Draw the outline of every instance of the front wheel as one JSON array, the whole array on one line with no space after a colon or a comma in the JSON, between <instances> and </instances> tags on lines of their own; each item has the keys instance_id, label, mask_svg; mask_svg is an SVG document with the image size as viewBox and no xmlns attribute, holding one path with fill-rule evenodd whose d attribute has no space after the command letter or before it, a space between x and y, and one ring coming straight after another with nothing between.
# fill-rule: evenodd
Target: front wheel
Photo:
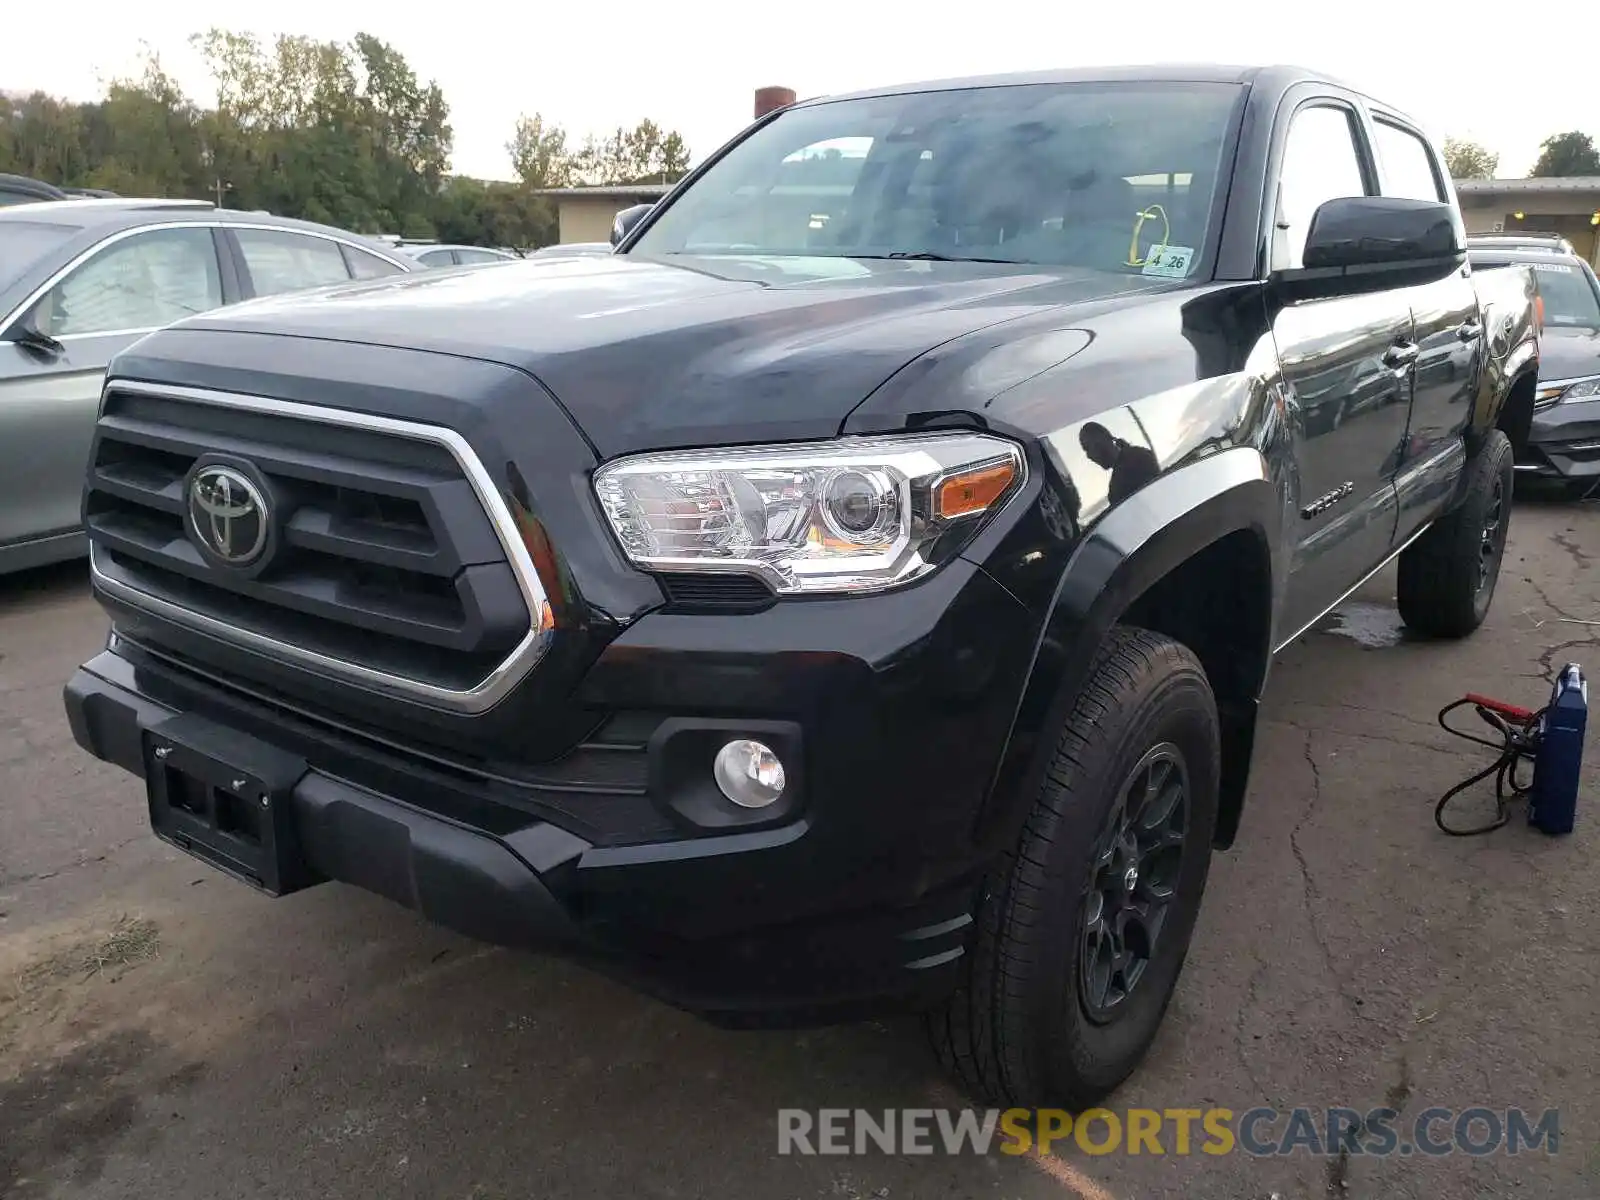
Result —
<instances>
[{"instance_id":1,"label":"front wheel","mask_svg":"<svg viewBox=\"0 0 1600 1200\"><path fill-rule=\"evenodd\" d=\"M1160 1026L1184 963L1207 876L1217 809L1220 751L1215 701L1203 668L1188 648L1162 635L1119 627L1103 643L1089 680L1059 735L1053 761L1017 845L1001 860L984 886L963 982L949 1002L929 1019L929 1033L944 1064L980 1099L1009 1105L1084 1108L1104 1097L1139 1066Z\"/></svg>"},{"instance_id":2,"label":"front wheel","mask_svg":"<svg viewBox=\"0 0 1600 1200\"><path fill-rule=\"evenodd\" d=\"M1486 617L1492 601L1509 532L1514 467L1512 447L1504 432L1494 429L1468 464L1464 498L1458 506L1439 520L1401 554L1398 561L1397 608L1406 625L1423 635L1458 639L1475 631Z\"/></svg>"}]
</instances>

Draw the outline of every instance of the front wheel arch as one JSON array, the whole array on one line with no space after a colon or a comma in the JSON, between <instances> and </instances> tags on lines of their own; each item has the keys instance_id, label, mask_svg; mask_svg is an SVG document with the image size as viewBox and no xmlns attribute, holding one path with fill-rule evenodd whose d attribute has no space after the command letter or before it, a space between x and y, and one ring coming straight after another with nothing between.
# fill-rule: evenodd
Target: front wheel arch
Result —
<instances>
[{"instance_id":1,"label":"front wheel arch","mask_svg":"<svg viewBox=\"0 0 1600 1200\"><path fill-rule=\"evenodd\" d=\"M1282 540L1283 497L1258 450L1238 446L1210 456L1153 481L1091 527L1069 561L1056 590L1004 754L975 829L975 838L984 849L998 852L1013 843L1048 766L1053 734L1070 713L1101 643L1118 623L1148 628L1189 646L1212 678L1222 712L1224 768L1216 845L1232 844L1248 779L1259 698L1268 672L1281 566L1275 553ZM1227 624L1194 621L1194 587L1210 597L1205 612L1226 605Z\"/></svg>"}]
</instances>

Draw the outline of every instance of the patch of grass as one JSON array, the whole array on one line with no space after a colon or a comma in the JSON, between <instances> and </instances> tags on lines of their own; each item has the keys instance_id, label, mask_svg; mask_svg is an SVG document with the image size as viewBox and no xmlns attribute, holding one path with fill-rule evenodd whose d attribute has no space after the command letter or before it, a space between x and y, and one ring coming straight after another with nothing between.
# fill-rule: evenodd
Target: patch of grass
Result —
<instances>
[{"instance_id":1,"label":"patch of grass","mask_svg":"<svg viewBox=\"0 0 1600 1200\"><path fill-rule=\"evenodd\" d=\"M43 961L35 964L24 972L24 986L62 980L74 976L86 979L105 972L119 970L156 957L160 947L159 927L152 920L123 916L103 935L82 941Z\"/></svg>"}]
</instances>

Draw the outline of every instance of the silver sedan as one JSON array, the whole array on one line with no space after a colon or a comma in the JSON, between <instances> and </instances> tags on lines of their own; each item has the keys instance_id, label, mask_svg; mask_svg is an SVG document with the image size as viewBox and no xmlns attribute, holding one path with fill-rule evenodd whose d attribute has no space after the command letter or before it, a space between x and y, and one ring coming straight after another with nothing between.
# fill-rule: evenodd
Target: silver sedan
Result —
<instances>
[{"instance_id":1,"label":"silver sedan","mask_svg":"<svg viewBox=\"0 0 1600 1200\"><path fill-rule=\"evenodd\" d=\"M204 201L146 201L116 198L33 203L0 207L0 574L86 554L81 524L81 498L105 369L113 356L146 334L185 316L254 297L423 269L415 260L343 230L261 214L221 210Z\"/></svg>"}]
</instances>

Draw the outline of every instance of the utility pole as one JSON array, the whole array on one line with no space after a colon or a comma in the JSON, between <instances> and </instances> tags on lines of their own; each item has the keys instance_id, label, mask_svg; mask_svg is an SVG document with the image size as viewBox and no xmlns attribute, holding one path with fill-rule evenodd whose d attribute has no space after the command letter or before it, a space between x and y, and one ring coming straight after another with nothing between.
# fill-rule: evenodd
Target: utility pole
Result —
<instances>
[{"instance_id":1,"label":"utility pole","mask_svg":"<svg viewBox=\"0 0 1600 1200\"><path fill-rule=\"evenodd\" d=\"M214 183L214 190L216 198L216 208L223 208L223 196L224 192L233 190L233 185L229 182L217 177Z\"/></svg>"}]
</instances>

